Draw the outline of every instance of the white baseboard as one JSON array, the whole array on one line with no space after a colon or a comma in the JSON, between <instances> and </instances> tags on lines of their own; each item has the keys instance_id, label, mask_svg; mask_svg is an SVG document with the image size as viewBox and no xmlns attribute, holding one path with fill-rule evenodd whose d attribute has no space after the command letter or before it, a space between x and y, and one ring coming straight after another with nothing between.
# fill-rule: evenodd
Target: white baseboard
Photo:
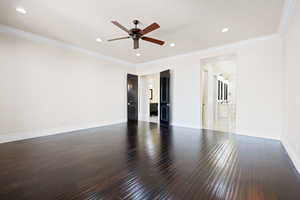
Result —
<instances>
[{"instance_id":1,"label":"white baseboard","mask_svg":"<svg viewBox=\"0 0 300 200\"><path fill-rule=\"evenodd\" d=\"M126 120L122 119L124 120L119 120L106 122L90 123L85 124L83 125L79 125L60 127L51 129L35 131L27 132L19 132L4 134L0 134L0 144L3 143L11 142L16 141L33 138L46 136L60 134L75 131L87 129L92 128L94 128L123 123L127 122L127 118Z\"/></svg>"},{"instance_id":2,"label":"white baseboard","mask_svg":"<svg viewBox=\"0 0 300 200\"><path fill-rule=\"evenodd\" d=\"M261 134L254 134L249 132L241 131L235 130L237 131L231 132L237 135L246 136L261 138L265 139L280 140L280 138L276 137L272 137ZM202 127L190 125L174 123L170 124L173 126L188 128L197 129L203 129ZM215 129L207 129L209 130L213 130ZM220 131L221 130L214 130L216 131Z\"/></svg>"},{"instance_id":3,"label":"white baseboard","mask_svg":"<svg viewBox=\"0 0 300 200\"><path fill-rule=\"evenodd\" d=\"M256 134L248 132L238 131L233 132L238 135L245 136L255 137L259 138L268 139L276 140L280 140L280 138L271 136L269 136L262 134Z\"/></svg>"},{"instance_id":4,"label":"white baseboard","mask_svg":"<svg viewBox=\"0 0 300 200\"><path fill-rule=\"evenodd\" d=\"M293 163L295 167L298 172L299 176L300 174L300 155L297 155L293 149L288 143L288 142L283 140L281 141L288 155Z\"/></svg>"},{"instance_id":5,"label":"white baseboard","mask_svg":"<svg viewBox=\"0 0 300 200\"><path fill-rule=\"evenodd\" d=\"M184 124L175 123L171 123L172 126L179 127L187 128L196 129L201 129L201 127L197 126L190 125Z\"/></svg>"}]
</instances>

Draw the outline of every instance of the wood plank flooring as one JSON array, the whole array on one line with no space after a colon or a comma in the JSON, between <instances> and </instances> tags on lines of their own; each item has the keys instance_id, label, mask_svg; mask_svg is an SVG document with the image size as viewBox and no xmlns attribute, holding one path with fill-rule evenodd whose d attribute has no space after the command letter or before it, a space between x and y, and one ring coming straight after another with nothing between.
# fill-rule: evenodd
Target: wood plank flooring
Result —
<instances>
[{"instance_id":1,"label":"wood plank flooring","mask_svg":"<svg viewBox=\"0 0 300 200\"><path fill-rule=\"evenodd\" d=\"M158 127L154 124L141 122L116 125L32 139L10 143L0 144L0 200L10 200L87 199L91 200L102 199L181 199L188 200L192 199L203 200L300 200L300 180L284 149L279 141L263 139L213 131L173 127L168 129Z\"/></svg>"}]
</instances>

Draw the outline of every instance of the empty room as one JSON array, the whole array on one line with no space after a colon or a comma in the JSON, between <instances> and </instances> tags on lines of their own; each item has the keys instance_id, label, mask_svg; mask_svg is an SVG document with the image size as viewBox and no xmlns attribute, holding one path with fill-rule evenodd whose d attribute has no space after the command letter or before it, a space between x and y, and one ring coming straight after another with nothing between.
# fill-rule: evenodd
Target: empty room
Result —
<instances>
[{"instance_id":1,"label":"empty room","mask_svg":"<svg viewBox=\"0 0 300 200\"><path fill-rule=\"evenodd\" d=\"M298 81L300 72L300 1L294 0L231 0L227 1L213 0L116 1L26 0L0 0L0 200L109 200L113 199L140 200L164 199L177 200L300 200L300 133L299 128L300 98Z\"/></svg>"}]
</instances>

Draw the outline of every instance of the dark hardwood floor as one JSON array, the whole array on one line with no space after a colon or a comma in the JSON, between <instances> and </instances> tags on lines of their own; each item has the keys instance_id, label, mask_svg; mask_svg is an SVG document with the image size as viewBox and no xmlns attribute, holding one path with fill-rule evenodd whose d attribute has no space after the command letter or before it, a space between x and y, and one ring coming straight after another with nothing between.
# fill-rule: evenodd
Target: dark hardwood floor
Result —
<instances>
[{"instance_id":1,"label":"dark hardwood floor","mask_svg":"<svg viewBox=\"0 0 300 200\"><path fill-rule=\"evenodd\" d=\"M100 199L163 199L232 200L300 200L300 180L284 149L279 141L262 139L218 132L174 127L169 129L159 128L154 124L144 123L129 123L62 134L3 144L0 144L0 200L19 200L26 199L30 200L67 199L87 199L91 200Z\"/></svg>"}]
</instances>

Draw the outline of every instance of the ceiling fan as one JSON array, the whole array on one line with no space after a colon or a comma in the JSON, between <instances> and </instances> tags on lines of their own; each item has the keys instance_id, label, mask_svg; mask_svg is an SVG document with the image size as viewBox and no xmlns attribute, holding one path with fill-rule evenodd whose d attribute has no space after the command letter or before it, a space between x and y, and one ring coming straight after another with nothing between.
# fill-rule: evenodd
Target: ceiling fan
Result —
<instances>
[{"instance_id":1,"label":"ceiling fan","mask_svg":"<svg viewBox=\"0 0 300 200\"><path fill-rule=\"evenodd\" d=\"M135 26L134 28L130 29L130 30L123 26L119 23L116 21L111 21L111 23L112 23L124 31L128 33L128 36L117 38L111 39L107 41L114 41L119 40L132 38L133 40L133 47L134 49L138 49L139 47L139 40L141 39L150 42L160 45L164 45L165 42L154 38L144 36L147 34L161 27L156 23L153 23L144 29L140 29L137 27L140 22L138 20L134 20L133 23Z\"/></svg>"}]
</instances>

